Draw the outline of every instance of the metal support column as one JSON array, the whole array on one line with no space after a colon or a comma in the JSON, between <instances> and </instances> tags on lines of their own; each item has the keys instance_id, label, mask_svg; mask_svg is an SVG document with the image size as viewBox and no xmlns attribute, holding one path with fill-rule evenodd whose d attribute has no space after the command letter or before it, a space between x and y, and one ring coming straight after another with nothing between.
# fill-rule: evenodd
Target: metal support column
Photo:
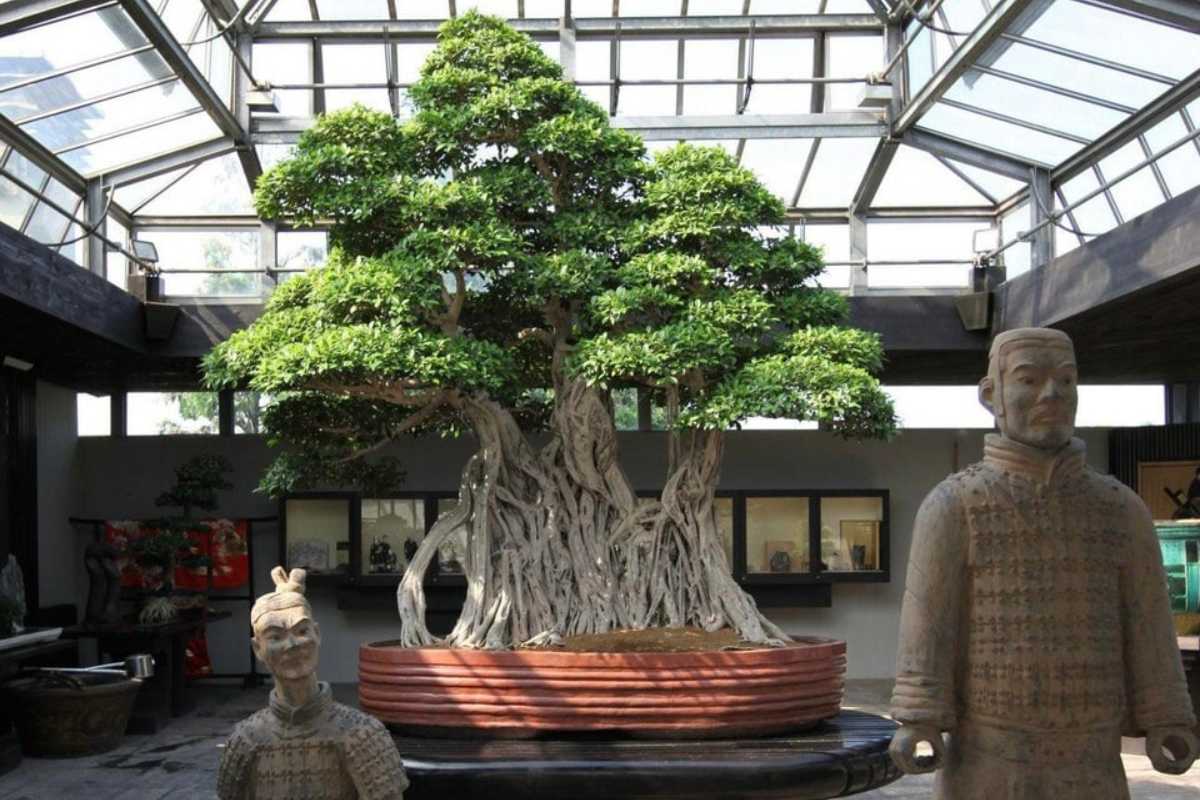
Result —
<instances>
[{"instance_id":1,"label":"metal support column","mask_svg":"<svg viewBox=\"0 0 1200 800\"><path fill-rule=\"evenodd\" d=\"M851 266L849 293L853 295L865 294L869 288L866 262L868 257L867 221L865 215L856 212L849 217L850 256L851 262L862 262Z\"/></svg>"},{"instance_id":2,"label":"metal support column","mask_svg":"<svg viewBox=\"0 0 1200 800\"><path fill-rule=\"evenodd\" d=\"M89 229L94 228L96 233L106 236L105 192L102 178L97 177L88 181L86 189L85 204L85 216ZM86 260L89 271L103 278L106 277L107 248L100 236L92 235L86 238Z\"/></svg>"},{"instance_id":3,"label":"metal support column","mask_svg":"<svg viewBox=\"0 0 1200 800\"><path fill-rule=\"evenodd\" d=\"M1044 266L1054 258L1054 225L1041 225L1053 214L1053 193L1051 187L1050 171L1034 167L1030 172L1031 197L1030 202L1033 233L1030 235L1031 253L1031 270Z\"/></svg>"},{"instance_id":4,"label":"metal support column","mask_svg":"<svg viewBox=\"0 0 1200 800\"><path fill-rule=\"evenodd\" d=\"M259 269L265 270L266 275L278 285L279 279L277 271L278 265L277 242L278 227L276 222L263 220L260 224L259 249Z\"/></svg>"}]
</instances>

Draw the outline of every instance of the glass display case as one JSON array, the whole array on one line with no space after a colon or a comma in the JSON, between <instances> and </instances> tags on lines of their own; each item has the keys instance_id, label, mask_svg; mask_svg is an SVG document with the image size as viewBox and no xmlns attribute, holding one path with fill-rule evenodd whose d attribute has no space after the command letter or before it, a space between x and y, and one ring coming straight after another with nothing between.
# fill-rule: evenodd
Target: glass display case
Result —
<instances>
[{"instance_id":1,"label":"glass display case","mask_svg":"<svg viewBox=\"0 0 1200 800\"><path fill-rule=\"evenodd\" d=\"M356 496L350 493L306 493L287 496L281 502L280 525L280 562L288 568L304 568L312 579L321 580L324 575L344 579L352 574L357 566L353 558L352 541L357 531L358 504Z\"/></svg>"},{"instance_id":2,"label":"glass display case","mask_svg":"<svg viewBox=\"0 0 1200 800\"><path fill-rule=\"evenodd\" d=\"M820 497L820 568L830 572L852 572L879 571L881 567L880 533L884 517L884 498L877 496Z\"/></svg>"},{"instance_id":3,"label":"glass display case","mask_svg":"<svg viewBox=\"0 0 1200 800\"><path fill-rule=\"evenodd\" d=\"M745 561L747 574L770 574L775 575L808 572L810 567L810 499L804 496L770 497L747 496L745 500Z\"/></svg>"},{"instance_id":4,"label":"glass display case","mask_svg":"<svg viewBox=\"0 0 1200 800\"><path fill-rule=\"evenodd\" d=\"M361 532L360 557L363 575L402 575L417 549L426 532L425 498L421 497L400 498L362 498L361 503Z\"/></svg>"}]
</instances>

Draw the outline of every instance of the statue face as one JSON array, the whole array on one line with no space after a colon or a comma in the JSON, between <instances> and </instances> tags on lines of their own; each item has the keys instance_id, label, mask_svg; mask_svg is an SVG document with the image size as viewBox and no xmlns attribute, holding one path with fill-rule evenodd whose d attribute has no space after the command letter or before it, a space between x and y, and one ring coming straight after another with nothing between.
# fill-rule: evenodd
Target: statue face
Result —
<instances>
[{"instance_id":1,"label":"statue face","mask_svg":"<svg viewBox=\"0 0 1200 800\"><path fill-rule=\"evenodd\" d=\"M1032 341L1016 343L1003 352L999 386L994 388L1001 395L992 399L1001 433L1026 445L1046 449L1056 449L1068 443L1074 431L1074 420L1077 407L1077 370L1072 349L1058 344L1047 344Z\"/></svg>"},{"instance_id":2,"label":"statue face","mask_svg":"<svg viewBox=\"0 0 1200 800\"><path fill-rule=\"evenodd\" d=\"M271 612L258 621L252 642L255 654L277 679L296 680L315 674L317 668L320 642L319 625L309 617L309 611L303 607L295 607Z\"/></svg>"}]
</instances>

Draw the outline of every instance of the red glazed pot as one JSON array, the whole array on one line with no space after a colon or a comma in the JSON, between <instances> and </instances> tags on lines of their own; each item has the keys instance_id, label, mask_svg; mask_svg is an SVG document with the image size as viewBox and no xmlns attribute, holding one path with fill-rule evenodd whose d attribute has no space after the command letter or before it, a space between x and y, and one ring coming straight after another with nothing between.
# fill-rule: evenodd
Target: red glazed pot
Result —
<instances>
[{"instance_id":1,"label":"red glazed pot","mask_svg":"<svg viewBox=\"0 0 1200 800\"><path fill-rule=\"evenodd\" d=\"M360 647L359 690L360 706L392 727L434 735L472 735L526 737L554 731L618 731L633 735L696 738L762 735L805 729L840 712L845 672L845 642L807 637L786 647L712 652L612 653L542 650L498 651L400 647L389 643L366 644Z\"/></svg>"}]
</instances>

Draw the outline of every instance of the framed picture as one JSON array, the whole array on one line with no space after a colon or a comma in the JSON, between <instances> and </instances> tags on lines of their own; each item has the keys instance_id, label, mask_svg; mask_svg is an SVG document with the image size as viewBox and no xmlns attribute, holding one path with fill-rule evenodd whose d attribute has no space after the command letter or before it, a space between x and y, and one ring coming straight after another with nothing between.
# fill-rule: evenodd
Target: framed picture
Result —
<instances>
[{"instance_id":1,"label":"framed picture","mask_svg":"<svg viewBox=\"0 0 1200 800\"><path fill-rule=\"evenodd\" d=\"M849 559L851 571L879 570L879 540L880 522L876 520L840 520L839 533L845 552Z\"/></svg>"},{"instance_id":2,"label":"framed picture","mask_svg":"<svg viewBox=\"0 0 1200 800\"><path fill-rule=\"evenodd\" d=\"M1138 493L1149 508L1153 519L1157 520L1190 519L1200 518L1200 460L1138 462Z\"/></svg>"},{"instance_id":3,"label":"framed picture","mask_svg":"<svg viewBox=\"0 0 1200 800\"><path fill-rule=\"evenodd\" d=\"M316 539L302 539L289 542L287 563L289 568L301 568L315 572L327 572L330 568L330 551L329 542Z\"/></svg>"}]
</instances>

